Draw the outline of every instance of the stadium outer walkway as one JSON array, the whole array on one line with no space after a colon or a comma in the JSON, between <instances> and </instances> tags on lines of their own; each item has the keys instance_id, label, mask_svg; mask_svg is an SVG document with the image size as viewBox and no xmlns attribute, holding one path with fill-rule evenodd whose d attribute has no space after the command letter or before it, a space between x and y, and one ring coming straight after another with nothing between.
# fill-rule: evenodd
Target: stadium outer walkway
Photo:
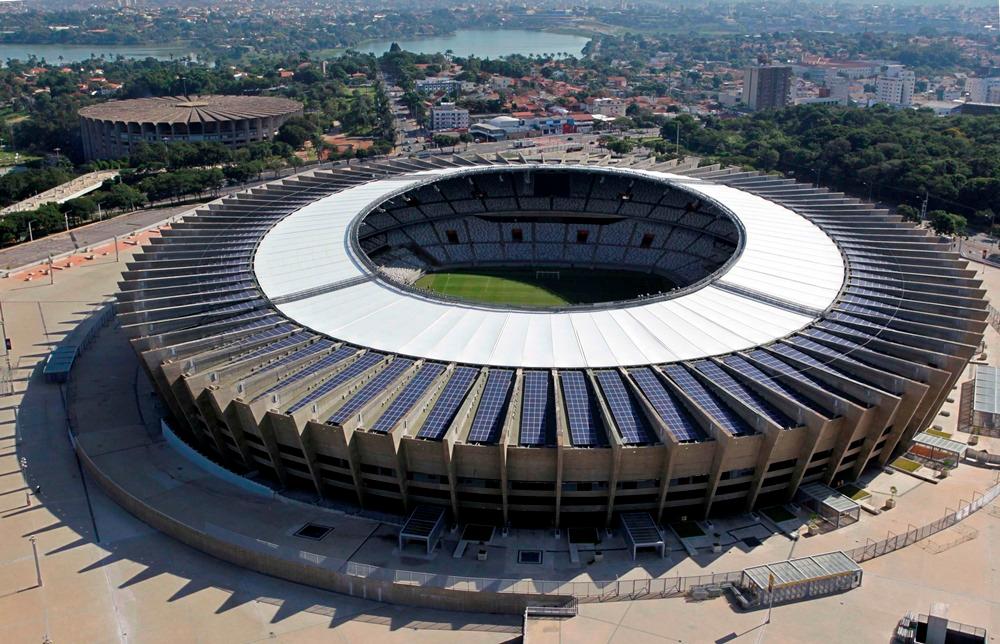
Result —
<instances>
[{"instance_id":1,"label":"stadium outer walkway","mask_svg":"<svg viewBox=\"0 0 1000 644\"><path fill-rule=\"evenodd\" d=\"M194 550L148 527L106 496L94 479L82 474L67 436L66 410L59 387L43 383L40 364L55 343L112 294L124 263L116 265L112 254L55 275L54 286L45 281L0 280L0 292L9 336L14 340L11 359L16 375L16 394L0 398L0 641L15 643L193 642L316 641L437 643L454 630L454 642L491 643L509 641L520 633L520 619L508 616L456 614L365 601L301 586L241 569ZM141 437L152 408L139 410L152 402L131 350L104 356L106 390L95 392L84 406L98 420L119 431L129 428ZM30 538L35 537L43 585L38 587ZM184 470L172 469L167 480L184 480ZM133 442L105 447L126 454ZM145 465L132 462L125 471L141 471ZM91 346L89 356L102 357L102 349ZM123 248L122 263L131 251Z\"/></svg>"}]
</instances>

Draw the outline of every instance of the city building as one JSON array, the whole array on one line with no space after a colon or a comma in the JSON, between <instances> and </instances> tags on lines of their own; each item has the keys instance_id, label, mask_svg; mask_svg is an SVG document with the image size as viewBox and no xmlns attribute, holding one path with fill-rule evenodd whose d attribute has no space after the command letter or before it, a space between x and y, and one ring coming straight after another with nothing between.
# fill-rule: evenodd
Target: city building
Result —
<instances>
[{"instance_id":1,"label":"city building","mask_svg":"<svg viewBox=\"0 0 1000 644\"><path fill-rule=\"evenodd\" d=\"M625 116L626 107L625 101L619 98L596 98L588 102L588 111L592 114L598 114L615 118Z\"/></svg>"},{"instance_id":2,"label":"city building","mask_svg":"<svg viewBox=\"0 0 1000 644\"><path fill-rule=\"evenodd\" d=\"M469 126L469 110L457 107L454 103L442 103L431 108L431 129L436 131L439 130L448 130L467 129Z\"/></svg>"},{"instance_id":3,"label":"city building","mask_svg":"<svg viewBox=\"0 0 1000 644\"><path fill-rule=\"evenodd\" d=\"M876 80L876 94L875 101L897 107L907 107L911 105L915 84L915 76L913 71L908 70L902 65L885 65Z\"/></svg>"},{"instance_id":4,"label":"city building","mask_svg":"<svg viewBox=\"0 0 1000 644\"><path fill-rule=\"evenodd\" d=\"M966 89L969 102L976 103L1000 103L1000 77L989 77L983 78L971 77L966 79L965 89Z\"/></svg>"},{"instance_id":5,"label":"city building","mask_svg":"<svg viewBox=\"0 0 1000 644\"><path fill-rule=\"evenodd\" d=\"M776 109L790 104L791 96L792 67L788 66L772 65L756 65L745 69L744 81L743 100L746 106L753 110Z\"/></svg>"},{"instance_id":6,"label":"city building","mask_svg":"<svg viewBox=\"0 0 1000 644\"><path fill-rule=\"evenodd\" d=\"M139 143L218 142L231 147L239 147L273 138L281 124L291 117L303 115L303 105L296 101L276 97L208 95L163 97L112 101L83 108L79 111L85 159L89 160L125 157Z\"/></svg>"},{"instance_id":7,"label":"city building","mask_svg":"<svg viewBox=\"0 0 1000 644\"><path fill-rule=\"evenodd\" d=\"M530 130L530 126L525 119L502 115L470 125L469 131L472 136L486 140L493 141L507 140L527 136Z\"/></svg>"},{"instance_id":8,"label":"city building","mask_svg":"<svg viewBox=\"0 0 1000 644\"><path fill-rule=\"evenodd\" d=\"M458 80L446 77L433 77L415 81L415 86L418 92L427 94L441 92L454 92L461 88L462 83Z\"/></svg>"}]
</instances>

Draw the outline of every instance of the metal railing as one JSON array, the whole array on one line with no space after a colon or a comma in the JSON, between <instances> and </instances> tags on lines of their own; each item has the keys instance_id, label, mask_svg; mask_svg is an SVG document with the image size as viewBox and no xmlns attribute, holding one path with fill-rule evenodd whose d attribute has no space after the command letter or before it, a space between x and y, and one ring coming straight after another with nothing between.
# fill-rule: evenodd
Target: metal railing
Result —
<instances>
[{"instance_id":1,"label":"metal railing","mask_svg":"<svg viewBox=\"0 0 1000 644\"><path fill-rule=\"evenodd\" d=\"M337 559L249 537L215 525L206 525L206 532L258 552L264 552L356 578L393 584L468 592L509 593L527 595L572 597L580 602L598 602L681 596L699 587L739 584L743 571L734 571L703 575L655 578L577 581L477 577L385 568L355 561ZM1000 481L982 494L975 493L972 501L960 503L959 508L930 523L898 535L890 534L886 539L870 542L845 553L859 563L893 552L927 538L957 524L975 512L990 504L1000 496Z\"/></svg>"},{"instance_id":2,"label":"metal railing","mask_svg":"<svg viewBox=\"0 0 1000 644\"><path fill-rule=\"evenodd\" d=\"M919 528L913 528L902 534L895 534L889 533L885 539L878 541L868 540L867 544L844 552L856 562L860 563L895 551L925 539L957 524L967 517L991 503L1000 495L1000 483L997 483L981 495L974 493L971 501L960 500L958 509L950 511L942 517Z\"/></svg>"}]
</instances>

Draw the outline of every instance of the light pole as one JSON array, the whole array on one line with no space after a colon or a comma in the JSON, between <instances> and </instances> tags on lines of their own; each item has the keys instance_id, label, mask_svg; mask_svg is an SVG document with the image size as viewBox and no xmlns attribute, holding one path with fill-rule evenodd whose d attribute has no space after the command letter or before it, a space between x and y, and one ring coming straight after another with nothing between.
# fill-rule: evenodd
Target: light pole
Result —
<instances>
[{"instance_id":1,"label":"light pole","mask_svg":"<svg viewBox=\"0 0 1000 644\"><path fill-rule=\"evenodd\" d=\"M32 535L29 539L32 549L36 571L37 587L41 587L43 584L40 568L40 563L38 557L36 541L36 537Z\"/></svg>"},{"instance_id":2,"label":"light pole","mask_svg":"<svg viewBox=\"0 0 1000 644\"><path fill-rule=\"evenodd\" d=\"M29 241L33 241L32 222L30 219L28 222L28 227Z\"/></svg>"},{"instance_id":3,"label":"light pole","mask_svg":"<svg viewBox=\"0 0 1000 644\"><path fill-rule=\"evenodd\" d=\"M12 368L10 356L11 343L6 333L5 320L2 303L0 299L0 333L2 333L4 346L4 354L6 366L6 379L10 386L10 393L13 394ZM17 423L17 409L15 406L15 426Z\"/></svg>"}]
</instances>

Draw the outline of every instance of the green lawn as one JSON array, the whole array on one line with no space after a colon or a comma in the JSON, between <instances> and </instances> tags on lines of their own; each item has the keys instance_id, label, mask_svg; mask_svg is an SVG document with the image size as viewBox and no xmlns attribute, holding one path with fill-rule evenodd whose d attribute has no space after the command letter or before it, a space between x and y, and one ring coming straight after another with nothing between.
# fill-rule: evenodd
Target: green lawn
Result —
<instances>
[{"instance_id":1,"label":"green lawn","mask_svg":"<svg viewBox=\"0 0 1000 644\"><path fill-rule=\"evenodd\" d=\"M872 496L865 490L853 484L847 484L838 489L839 492L855 501L862 501Z\"/></svg>"},{"instance_id":2,"label":"green lawn","mask_svg":"<svg viewBox=\"0 0 1000 644\"><path fill-rule=\"evenodd\" d=\"M0 151L0 166L15 165L15 153L7 151ZM40 157L22 152L17 155L17 163L20 164L38 160Z\"/></svg>"},{"instance_id":3,"label":"green lawn","mask_svg":"<svg viewBox=\"0 0 1000 644\"><path fill-rule=\"evenodd\" d=\"M558 279L553 276L537 276L535 269L526 270L506 269L501 270L467 269L428 274L416 281L416 286L442 294L477 302L523 306L552 306L601 302L634 298L638 295L670 290L673 286L662 277L626 271L575 269L560 269Z\"/></svg>"},{"instance_id":4,"label":"green lawn","mask_svg":"<svg viewBox=\"0 0 1000 644\"><path fill-rule=\"evenodd\" d=\"M906 472L912 473L916 471L921 467L921 463L903 457L899 457L892 462L891 465L896 468Z\"/></svg>"}]
</instances>

